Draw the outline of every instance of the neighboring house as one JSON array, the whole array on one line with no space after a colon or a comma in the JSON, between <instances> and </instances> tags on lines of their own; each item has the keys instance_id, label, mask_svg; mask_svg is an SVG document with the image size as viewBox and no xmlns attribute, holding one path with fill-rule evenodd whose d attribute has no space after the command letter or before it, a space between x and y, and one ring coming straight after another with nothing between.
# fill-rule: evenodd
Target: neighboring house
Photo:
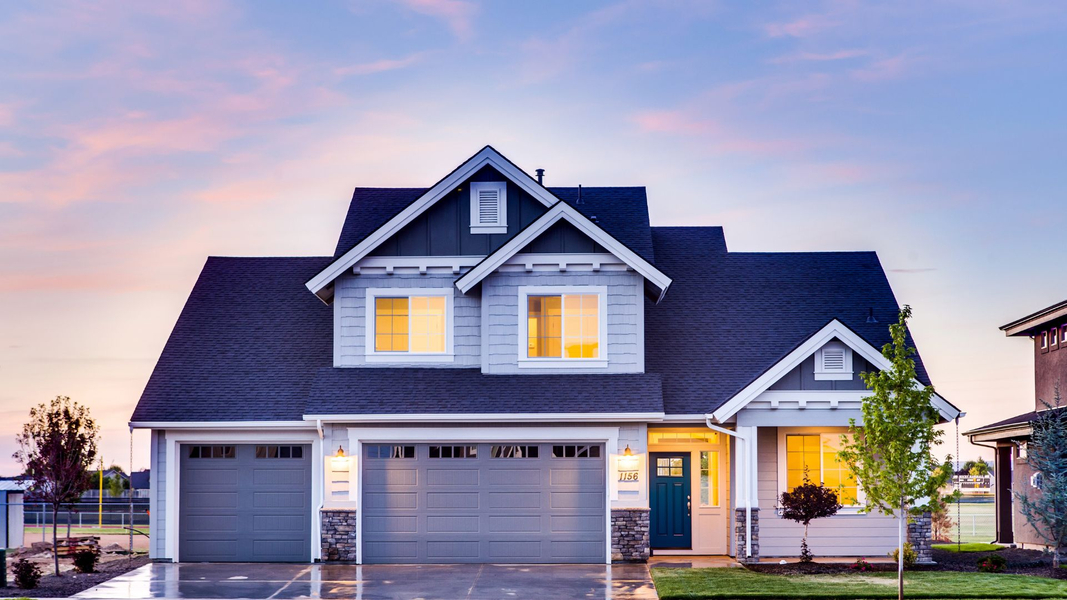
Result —
<instances>
[{"instance_id":1,"label":"neighboring house","mask_svg":"<svg viewBox=\"0 0 1067 600\"><path fill-rule=\"evenodd\" d=\"M1026 399L1024 407L1034 409L1007 419L966 432L972 444L990 447L995 450L996 542L1024 546L1045 546L1046 542L1031 526L1022 512L1016 509L1014 493L1030 496L1039 492L1040 476L1032 470L1027 462L1026 449L1032 432L1030 424L1039 412L1046 409L1046 403L1054 407L1057 387L1067 396L1067 323L1067 300L1007 324L1000 328L1009 337L1024 337L1032 340L1034 356L1035 396L1033 400Z\"/></svg>"},{"instance_id":2,"label":"neighboring house","mask_svg":"<svg viewBox=\"0 0 1067 600\"><path fill-rule=\"evenodd\" d=\"M655 554L732 554L742 560L797 554L803 527L776 515L778 494L801 482L805 468L839 491L848 508L812 524L809 542L822 555L883 555L898 543L895 518L857 512L862 493L835 456L839 441L867 393L858 373L887 367L879 351L899 310L875 253L729 253L720 227L650 227L645 188L545 187L488 146L429 188L356 188L333 257L208 258L133 415L131 426L151 429L152 558L185 561L277 561L589 563L644 559ZM946 421L957 417L958 410L938 396L934 403ZM917 356L918 380L930 382Z\"/></svg>"},{"instance_id":3,"label":"neighboring house","mask_svg":"<svg viewBox=\"0 0 1067 600\"><path fill-rule=\"evenodd\" d=\"M25 485L17 480L5 479L0 481L0 549L7 548L18 548L23 545L24 535L24 509Z\"/></svg>"}]
</instances>

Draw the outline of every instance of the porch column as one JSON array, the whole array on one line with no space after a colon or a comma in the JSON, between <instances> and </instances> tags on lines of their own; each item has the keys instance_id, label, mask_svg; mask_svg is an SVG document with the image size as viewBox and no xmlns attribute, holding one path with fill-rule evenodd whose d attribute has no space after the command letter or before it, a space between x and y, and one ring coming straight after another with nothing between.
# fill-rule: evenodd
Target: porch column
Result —
<instances>
[{"instance_id":1,"label":"porch column","mask_svg":"<svg viewBox=\"0 0 1067 600\"><path fill-rule=\"evenodd\" d=\"M736 463L737 483L737 504L735 508L735 524L736 558L741 563L754 563L759 561L759 517L757 439L758 428L754 426L737 426L738 437Z\"/></svg>"}]
</instances>

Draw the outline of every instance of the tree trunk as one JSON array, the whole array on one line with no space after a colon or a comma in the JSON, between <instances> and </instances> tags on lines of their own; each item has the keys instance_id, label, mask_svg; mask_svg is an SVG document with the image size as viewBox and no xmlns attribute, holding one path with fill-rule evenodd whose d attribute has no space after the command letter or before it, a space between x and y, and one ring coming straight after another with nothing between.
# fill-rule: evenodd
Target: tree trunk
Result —
<instances>
[{"instance_id":1,"label":"tree trunk","mask_svg":"<svg viewBox=\"0 0 1067 600\"><path fill-rule=\"evenodd\" d=\"M58 537L57 533L58 527L58 520L59 508L57 503L53 503L53 550L55 574L56 576L60 576L58 556Z\"/></svg>"},{"instance_id":2,"label":"tree trunk","mask_svg":"<svg viewBox=\"0 0 1067 600\"><path fill-rule=\"evenodd\" d=\"M71 516L72 518L71 512L69 507L68 506L67 515L67 528L66 537L69 539L71 536Z\"/></svg>"},{"instance_id":3,"label":"tree trunk","mask_svg":"<svg viewBox=\"0 0 1067 600\"><path fill-rule=\"evenodd\" d=\"M898 530L898 600L904 600L904 585L903 581L904 561L904 535L906 519L906 512L903 502L900 507Z\"/></svg>"},{"instance_id":4,"label":"tree trunk","mask_svg":"<svg viewBox=\"0 0 1067 600\"><path fill-rule=\"evenodd\" d=\"M1060 553L1061 549L1057 546L1053 546L1052 560L1054 572L1058 572L1058 570L1061 566L1061 558Z\"/></svg>"}]
</instances>

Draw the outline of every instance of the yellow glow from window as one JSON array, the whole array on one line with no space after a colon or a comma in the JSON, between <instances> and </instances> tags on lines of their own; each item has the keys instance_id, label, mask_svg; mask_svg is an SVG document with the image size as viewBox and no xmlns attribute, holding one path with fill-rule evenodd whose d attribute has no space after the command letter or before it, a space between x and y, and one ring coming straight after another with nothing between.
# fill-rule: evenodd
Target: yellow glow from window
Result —
<instances>
[{"instance_id":1,"label":"yellow glow from window","mask_svg":"<svg viewBox=\"0 0 1067 600\"><path fill-rule=\"evenodd\" d=\"M823 482L826 487L833 489L837 492L841 504L847 506L858 505L858 484L854 474L850 472L846 465L838 458L837 454L840 449L840 439L838 435L827 435L822 437L822 458Z\"/></svg>"},{"instance_id":2,"label":"yellow glow from window","mask_svg":"<svg viewBox=\"0 0 1067 600\"><path fill-rule=\"evenodd\" d=\"M561 357L562 324L562 296L528 296L528 357L534 358L553 357L557 358Z\"/></svg>"},{"instance_id":3,"label":"yellow glow from window","mask_svg":"<svg viewBox=\"0 0 1067 600\"><path fill-rule=\"evenodd\" d=\"M445 298L441 296L424 297L414 296L412 297L393 298L381 297L375 298L375 352L385 352L441 353L445 351Z\"/></svg>"},{"instance_id":4,"label":"yellow glow from window","mask_svg":"<svg viewBox=\"0 0 1067 600\"><path fill-rule=\"evenodd\" d=\"M820 435L786 435L787 491L791 491L797 486L803 484L806 470L809 479L814 483L818 484L821 476L820 459Z\"/></svg>"},{"instance_id":5,"label":"yellow glow from window","mask_svg":"<svg viewBox=\"0 0 1067 600\"><path fill-rule=\"evenodd\" d=\"M527 356L531 358L599 358L599 297L595 294L569 294L560 296L529 296L527 309L528 347Z\"/></svg>"},{"instance_id":6,"label":"yellow glow from window","mask_svg":"<svg viewBox=\"0 0 1067 600\"><path fill-rule=\"evenodd\" d=\"M700 495L701 506L708 507L718 507L720 504L720 485L719 452L715 451L702 451L700 454L701 468L700 473Z\"/></svg>"}]
</instances>

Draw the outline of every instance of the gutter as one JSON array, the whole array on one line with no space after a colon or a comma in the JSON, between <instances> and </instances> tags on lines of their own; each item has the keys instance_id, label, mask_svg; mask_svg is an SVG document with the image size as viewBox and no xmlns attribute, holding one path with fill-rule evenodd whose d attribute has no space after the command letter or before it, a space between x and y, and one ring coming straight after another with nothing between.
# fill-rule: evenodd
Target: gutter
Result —
<instances>
[{"instance_id":1,"label":"gutter","mask_svg":"<svg viewBox=\"0 0 1067 600\"><path fill-rule=\"evenodd\" d=\"M752 525L751 522L751 491L752 485L747 479L749 475L750 463L750 455L748 446L749 440L748 436L743 435L737 432L712 424L710 416L705 416L705 423L708 428L712 430L735 438L740 441L745 443L745 451L742 455L744 460L744 471L746 474L745 494L744 495L746 512L745 524L746 540L745 548L746 558L752 557L751 538Z\"/></svg>"}]
</instances>

